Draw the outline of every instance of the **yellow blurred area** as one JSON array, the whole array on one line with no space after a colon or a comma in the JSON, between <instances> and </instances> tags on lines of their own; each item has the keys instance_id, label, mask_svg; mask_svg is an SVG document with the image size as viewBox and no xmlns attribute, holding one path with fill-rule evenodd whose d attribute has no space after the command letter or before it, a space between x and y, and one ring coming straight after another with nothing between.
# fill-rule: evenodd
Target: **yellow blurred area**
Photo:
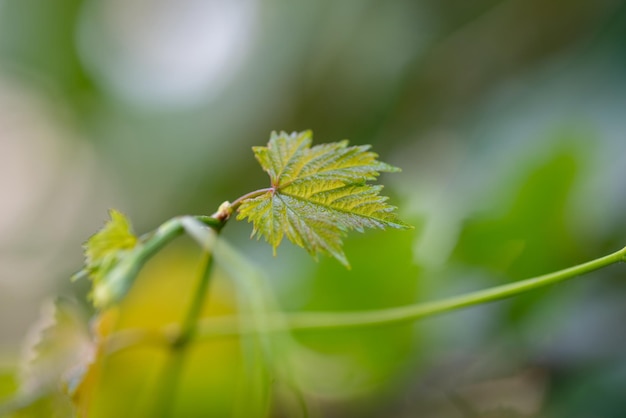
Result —
<instances>
[{"instance_id":1,"label":"yellow blurred area","mask_svg":"<svg viewBox=\"0 0 626 418\"><path fill-rule=\"evenodd\" d=\"M167 325L180 323L186 314L198 283L199 275L199 251L185 241L169 247L146 265L131 292L120 305L104 312L95 319L99 337L104 338L126 330L153 330L158 332ZM111 355L98 359L98 365L91 370L75 396L78 400L78 407L88 412L90 416L99 417L121 416L131 410L134 417L154 416L154 397L159 395L160 376L171 355L169 346L137 346L128 347ZM220 416L228 416L232 412L236 394L242 384L242 352L240 340L232 337L194 344L185 355L181 380L177 388L175 413L179 416L201 416L203 411ZM206 317L236 314L235 297L232 286L224 276L216 274L211 279L210 297L205 301L201 317Z\"/></svg>"}]
</instances>

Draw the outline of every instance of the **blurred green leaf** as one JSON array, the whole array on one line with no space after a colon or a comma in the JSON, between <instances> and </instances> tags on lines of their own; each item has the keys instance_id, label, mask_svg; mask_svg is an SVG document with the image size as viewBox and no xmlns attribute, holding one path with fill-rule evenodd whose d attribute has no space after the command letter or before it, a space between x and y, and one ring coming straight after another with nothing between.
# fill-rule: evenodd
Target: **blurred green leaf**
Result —
<instances>
[{"instance_id":1,"label":"blurred green leaf","mask_svg":"<svg viewBox=\"0 0 626 418\"><path fill-rule=\"evenodd\" d=\"M346 242L346 249L352 254L355 261L353 270L347 271L335 263L323 261L313 274L309 300L302 309L303 311L358 311L406 305L413 303L419 298L421 270L412 260L412 250L415 234L397 231L384 231L350 237ZM345 400L368 394L377 393L390 384L395 376L403 371L410 353L419 350L415 344L418 337L413 324L374 328L298 333L298 339L310 350L331 359L324 364L313 362L303 356L298 364L300 376L309 392L319 396Z\"/></svg>"},{"instance_id":2,"label":"blurred green leaf","mask_svg":"<svg viewBox=\"0 0 626 418\"><path fill-rule=\"evenodd\" d=\"M576 242L568 222L569 199L578 176L580 161L578 149L571 146L562 146L553 151L547 158L538 162L534 159L520 162L519 167L521 174L518 181L512 184L500 184L503 189L494 193L493 211L479 215L467 222L463 230L453 258L465 264L485 267L498 274L506 273L517 280L569 265L576 251Z\"/></svg>"},{"instance_id":3,"label":"blurred green leaf","mask_svg":"<svg viewBox=\"0 0 626 418\"><path fill-rule=\"evenodd\" d=\"M582 164L580 147L574 142L565 140L541 158L533 157L519 162L516 179L500 182L498 190L493 193L492 209L469 220L464 227L452 258L463 265L477 267L503 280L512 281L534 276L562 268L575 263L582 258L583 246L577 240L569 220L570 200ZM510 302L512 319L521 319L550 288L515 298ZM502 318L505 327L511 324ZM562 139L557 136L555 141Z\"/></svg>"}]
</instances>

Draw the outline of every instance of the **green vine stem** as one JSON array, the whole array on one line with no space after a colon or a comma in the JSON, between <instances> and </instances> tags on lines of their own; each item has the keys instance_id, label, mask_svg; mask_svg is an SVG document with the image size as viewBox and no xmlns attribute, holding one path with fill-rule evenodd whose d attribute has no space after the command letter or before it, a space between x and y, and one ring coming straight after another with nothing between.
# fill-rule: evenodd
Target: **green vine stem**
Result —
<instances>
[{"instance_id":1,"label":"green vine stem","mask_svg":"<svg viewBox=\"0 0 626 418\"><path fill-rule=\"evenodd\" d=\"M162 224L155 230L141 236L140 240L142 244L136 257L136 269L141 268L145 262L161 250L166 245L185 231L184 216L178 216L170 219ZM231 215L241 204L244 200L256 197L269 191L271 188L254 191L240 197L231 203L225 201L212 216L202 215L191 217L219 233L226 223ZM82 275L86 275L86 271L80 271L74 278L74 280L80 279Z\"/></svg>"},{"instance_id":2,"label":"green vine stem","mask_svg":"<svg viewBox=\"0 0 626 418\"><path fill-rule=\"evenodd\" d=\"M181 324L170 324L157 333L138 330L125 330L110 336L105 342L107 352L111 354L140 345L166 346L171 351L158 382L159 395L155 407L155 416L172 417L178 388L188 345L195 341L240 335L248 333L336 329L383 326L393 324L405 323L459 309L507 298L573 278L626 260L626 247L616 252L579 265L529 279L431 302L380 310L349 312L308 312L274 315L268 314L259 328L259 319L244 319L233 316L219 318L203 319L199 317L207 297L213 262L212 250L205 248L201 276L187 313ZM142 245L136 255L134 268L138 271L145 262L162 249L165 245L184 232L188 226L185 217L176 217L167 221L154 231L141 237ZM266 193L269 189L261 189L243 196L232 203L224 202L213 216L193 216L195 220L219 233L232 214L244 200Z\"/></svg>"},{"instance_id":3,"label":"green vine stem","mask_svg":"<svg viewBox=\"0 0 626 418\"><path fill-rule=\"evenodd\" d=\"M160 386L159 393L155 407L155 416L167 418L173 415L174 406L177 394L178 384L180 382L188 346L197 331L203 306L208 298L208 292L212 270L213 262L213 257L212 252L204 250L203 255L201 272L197 288L193 294L190 306L182 323L176 338L169 340L170 356L167 360L159 382Z\"/></svg>"},{"instance_id":4,"label":"green vine stem","mask_svg":"<svg viewBox=\"0 0 626 418\"><path fill-rule=\"evenodd\" d=\"M147 261L175 238L183 234L185 230L184 221L185 216L178 216L170 219L162 224L155 230L143 235L139 239L142 245L138 247L134 260L133 271L138 272ZM219 218L216 215L220 214L220 210L211 216L201 215L192 217L201 223L218 232L222 229L229 217ZM72 281L76 281L87 277L89 273L84 269L72 276Z\"/></svg>"},{"instance_id":5,"label":"green vine stem","mask_svg":"<svg viewBox=\"0 0 626 418\"><path fill-rule=\"evenodd\" d=\"M279 321L275 321L270 318L264 331L297 330L313 330L381 326L409 322L455 310L507 298L567 280L608 266L626 260L626 247L613 253L576 266L570 267L562 270L512 283L498 286L436 301L394 308L370 311L346 312L319 312L297 313L282 315ZM197 338L209 338L213 336L236 334L249 331L245 328L238 330L227 324L231 320L220 323L209 320L202 322Z\"/></svg>"},{"instance_id":6,"label":"green vine stem","mask_svg":"<svg viewBox=\"0 0 626 418\"><path fill-rule=\"evenodd\" d=\"M194 339L199 340L240 335L252 332L277 332L281 331L339 329L361 327L373 327L410 322L420 319L464 308L507 298L557 283L621 262L626 262L626 247L613 253L582 264L551 273L508 284L498 286L436 301L394 308L369 311L345 312L308 312L285 314L276 317L269 315L264 321L263 329L259 330L258 321L246 320L232 316L200 320ZM144 333L139 330L127 330L124 334L112 335L107 342L109 354L141 344L159 345L165 341L170 341L180 335L184 335L184 329L173 324L163 328L161 336Z\"/></svg>"},{"instance_id":7,"label":"green vine stem","mask_svg":"<svg viewBox=\"0 0 626 418\"><path fill-rule=\"evenodd\" d=\"M228 205L228 209L231 213L237 210L238 207L246 200L254 198L274 190L271 186L270 188L265 188L253 191L242 196L238 198L234 201Z\"/></svg>"},{"instance_id":8,"label":"green vine stem","mask_svg":"<svg viewBox=\"0 0 626 418\"><path fill-rule=\"evenodd\" d=\"M184 231L183 217L175 217L165 222L154 231L144 235L140 239L143 245L139 259L144 262L163 248L164 246L175 238L181 235ZM195 219L218 232L220 231L225 224L225 220L212 216L194 216Z\"/></svg>"},{"instance_id":9,"label":"green vine stem","mask_svg":"<svg viewBox=\"0 0 626 418\"><path fill-rule=\"evenodd\" d=\"M144 333L138 334L130 333L131 339L137 339L137 342L153 339L159 340L159 345L168 347L170 352L165 364L158 385L159 395L155 404L155 416L168 417L172 416L177 390L184 364L188 345L195 335L199 325L201 311L206 300L209 286L213 263L212 251L204 247L199 281L188 310L181 325L177 326L177 332L158 335L154 333ZM163 223L155 230L140 237L141 244L135 256L134 264L134 270L138 271L148 260L174 239L184 233L187 227L186 217L175 217ZM195 220L219 233L228 220L231 212L229 202L224 202L213 216L192 216ZM121 331L120 335L127 335L128 331Z\"/></svg>"}]
</instances>

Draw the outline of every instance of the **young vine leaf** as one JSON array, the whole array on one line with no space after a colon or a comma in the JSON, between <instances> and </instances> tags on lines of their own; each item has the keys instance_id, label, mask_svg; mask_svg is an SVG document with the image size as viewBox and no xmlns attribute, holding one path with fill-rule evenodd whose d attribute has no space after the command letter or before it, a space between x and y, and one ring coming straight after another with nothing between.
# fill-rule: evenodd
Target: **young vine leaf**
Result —
<instances>
[{"instance_id":1,"label":"young vine leaf","mask_svg":"<svg viewBox=\"0 0 626 418\"><path fill-rule=\"evenodd\" d=\"M253 224L253 236L262 237L273 246L275 253L284 236L294 243L302 247L315 257L319 253L332 256L349 268L349 263L342 249L342 237L350 230L362 231L366 228L394 228L405 229L411 227L399 220L395 212L396 208L387 203L387 197L378 195L384 186L367 183L377 178L380 172L398 172L398 168L379 161L376 153L369 151L370 146L349 146L346 140L338 142L312 146L312 132L306 131L298 133L273 132L267 147L253 147L255 157L270 177L271 187L241 202L237 219L246 219Z\"/></svg>"},{"instance_id":2,"label":"young vine leaf","mask_svg":"<svg viewBox=\"0 0 626 418\"><path fill-rule=\"evenodd\" d=\"M91 295L95 306L103 307L120 298L126 291L125 287L130 285L125 278L132 274L135 264L129 255L138 245L138 239L132 231L130 223L123 214L115 210L110 210L110 219L101 230L89 238L84 247L85 251L85 268L74 277L79 277L85 273L93 282L93 289Z\"/></svg>"}]
</instances>

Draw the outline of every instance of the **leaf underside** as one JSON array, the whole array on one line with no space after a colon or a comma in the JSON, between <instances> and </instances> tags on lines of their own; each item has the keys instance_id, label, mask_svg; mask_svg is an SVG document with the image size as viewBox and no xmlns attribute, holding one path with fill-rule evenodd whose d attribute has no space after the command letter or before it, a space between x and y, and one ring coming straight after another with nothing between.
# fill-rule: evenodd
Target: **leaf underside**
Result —
<instances>
[{"instance_id":1,"label":"leaf underside","mask_svg":"<svg viewBox=\"0 0 626 418\"><path fill-rule=\"evenodd\" d=\"M387 197L378 195L384 186L367 183L376 179L380 172L398 172L397 168L377 160L378 155L370 150L370 145L348 146L348 140L311 147L312 132L307 131L298 133L273 132L267 147L253 147L254 155L270 177L272 187L259 196L244 200L239 208L238 220L247 218L253 225L253 236L262 237L273 246L274 252L285 236L291 241L307 250L314 257L319 253L330 255L349 267L348 261L342 249L342 239L349 230L362 231L366 228L383 228L389 227L403 229L410 227L398 219L395 213L396 208L387 203Z\"/></svg>"}]
</instances>

